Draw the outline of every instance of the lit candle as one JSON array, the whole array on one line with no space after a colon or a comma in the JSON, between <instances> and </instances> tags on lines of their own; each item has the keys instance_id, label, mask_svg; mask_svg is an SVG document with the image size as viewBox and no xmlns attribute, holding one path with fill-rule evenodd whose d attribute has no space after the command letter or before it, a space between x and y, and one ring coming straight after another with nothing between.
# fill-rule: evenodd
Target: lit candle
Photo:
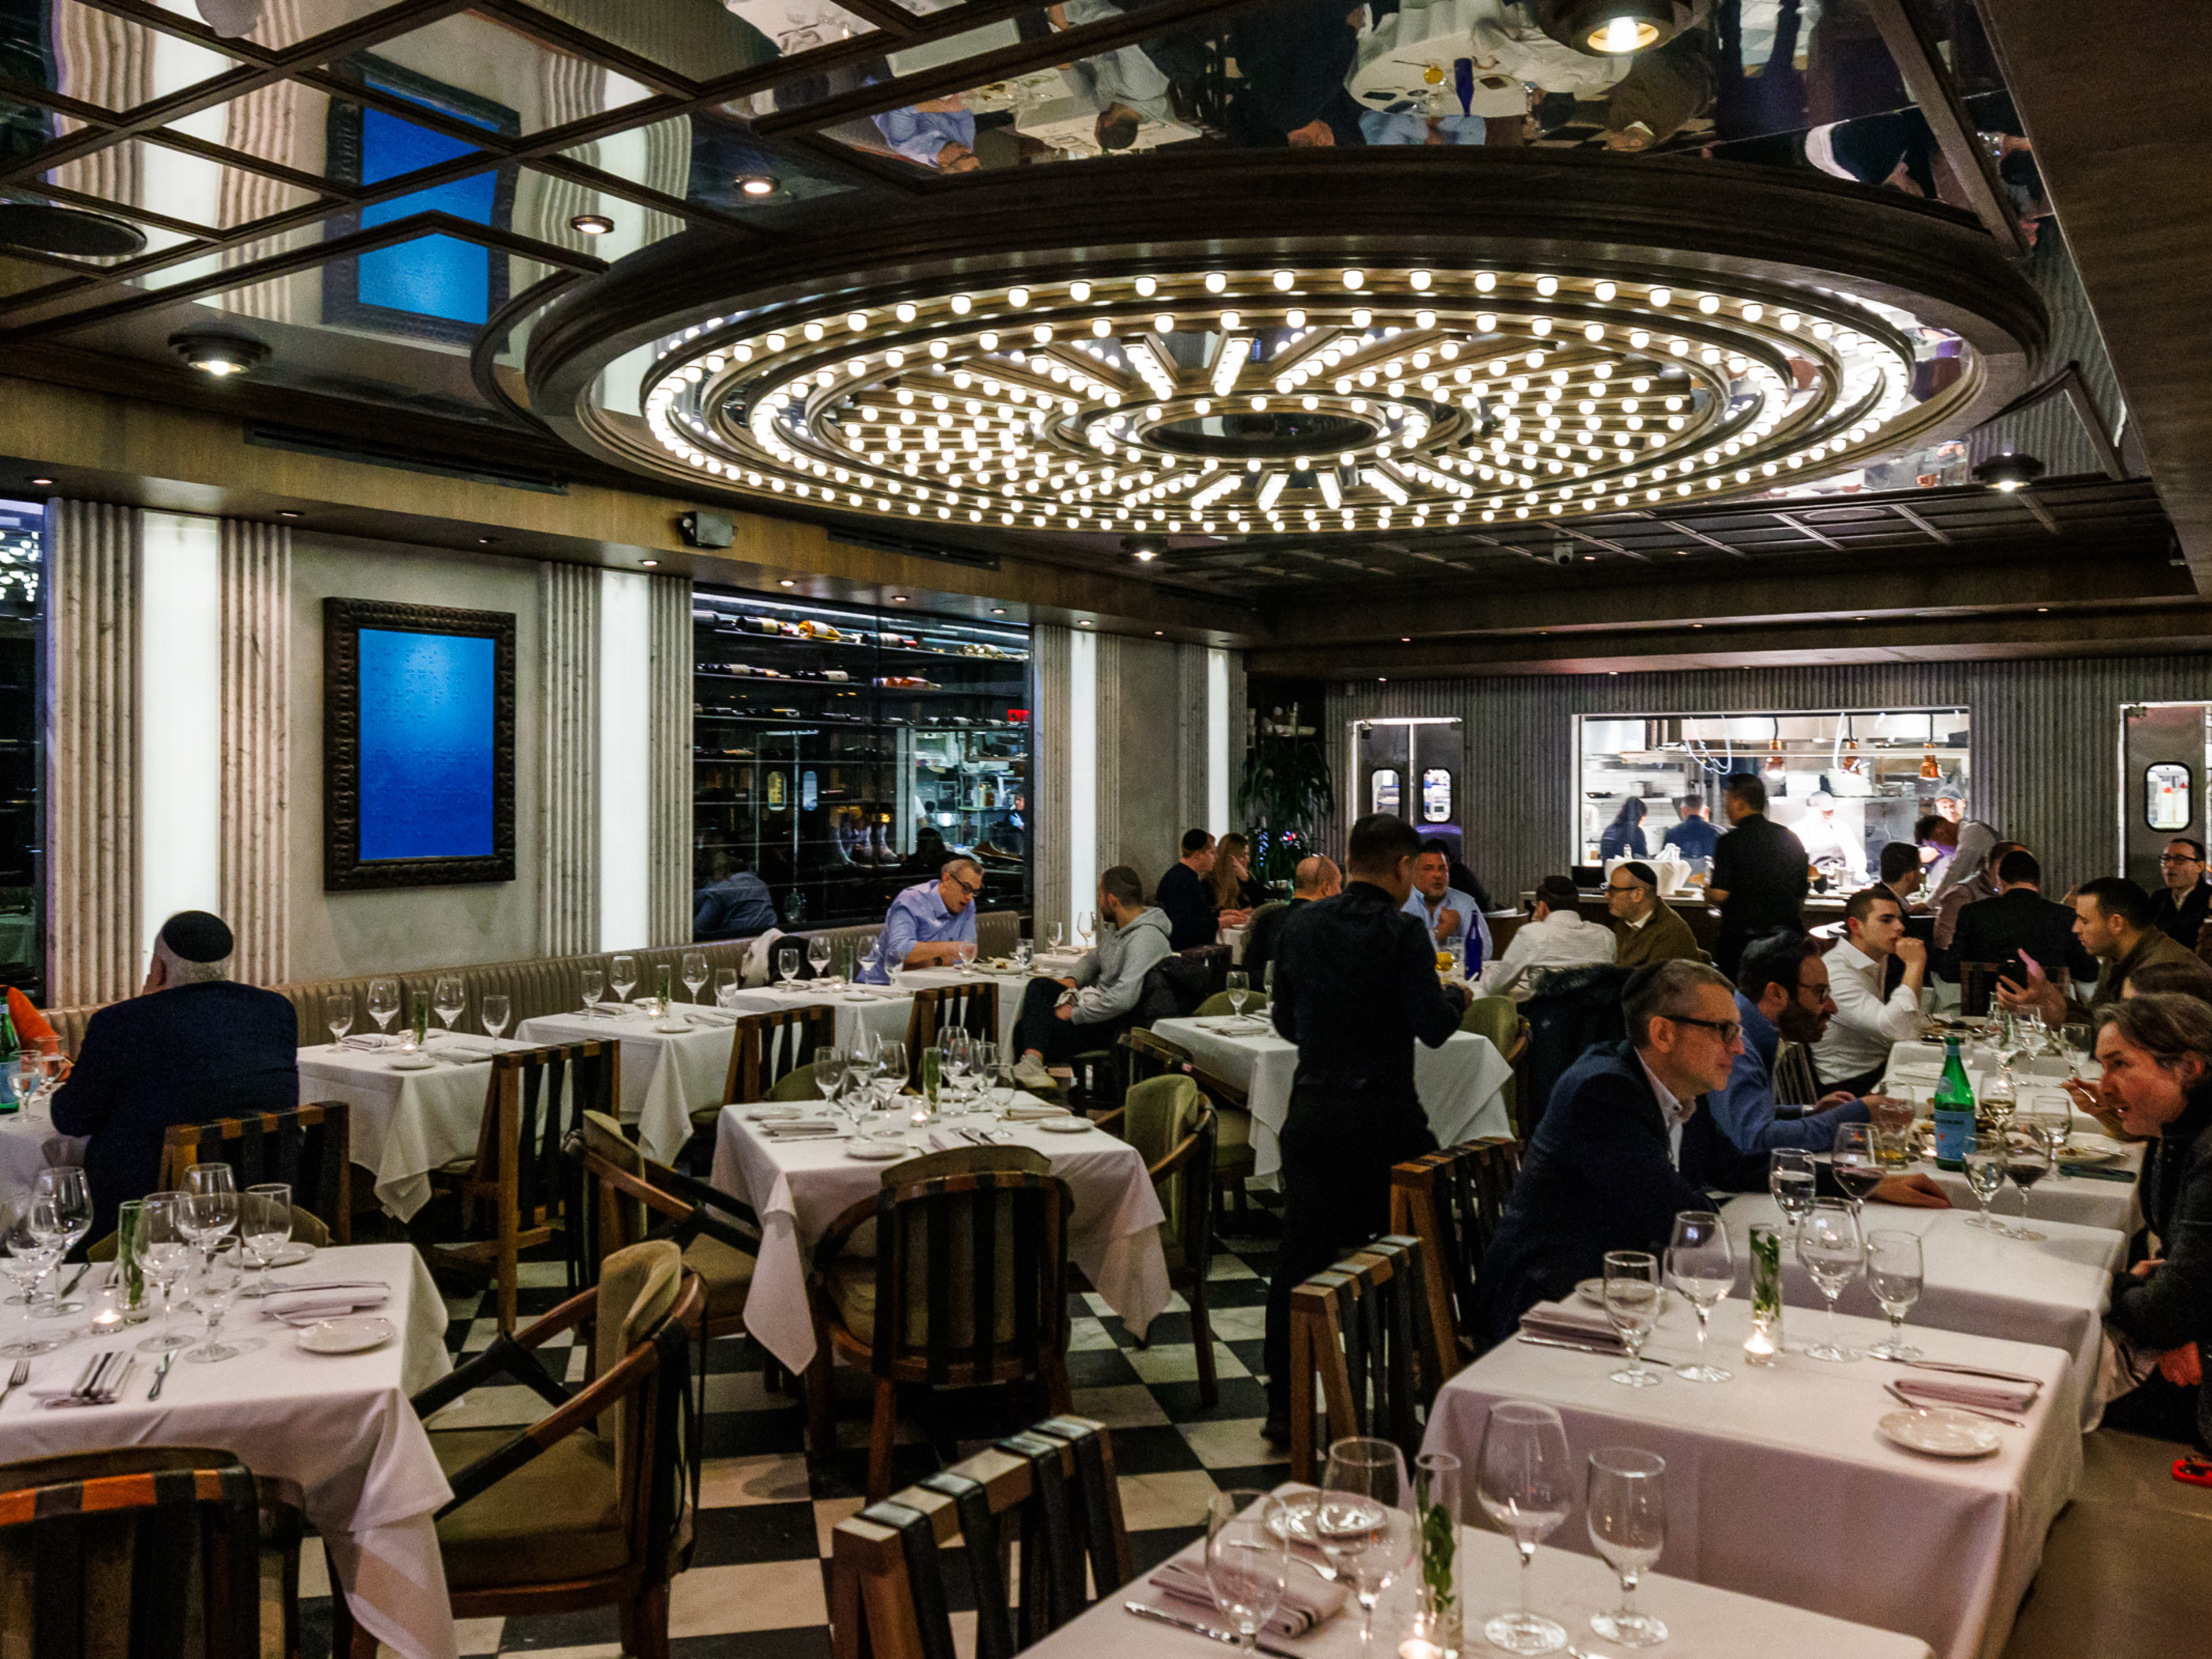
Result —
<instances>
[{"instance_id":1,"label":"lit candle","mask_svg":"<svg viewBox=\"0 0 2212 1659\"><path fill-rule=\"evenodd\" d=\"M1765 1321L1755 1319L1752 1330L1744 1345L1744 1352L1747 1363L1755 1366L1772 1366L1780 1351L1772 1333Z\"/></svg>"},{"instance_id":2,"label":"lit candle","mask_svg":"<svg viewBox=\"0 0 2212 1659\"><path fill-rule=\"evenodd\" d=\"M1410 1636L1401 1642L1398 1650L1401 1659L1444 1659L1444 1650L1434 1643L1419 1636Z\"/></svg>"}]
</instances>

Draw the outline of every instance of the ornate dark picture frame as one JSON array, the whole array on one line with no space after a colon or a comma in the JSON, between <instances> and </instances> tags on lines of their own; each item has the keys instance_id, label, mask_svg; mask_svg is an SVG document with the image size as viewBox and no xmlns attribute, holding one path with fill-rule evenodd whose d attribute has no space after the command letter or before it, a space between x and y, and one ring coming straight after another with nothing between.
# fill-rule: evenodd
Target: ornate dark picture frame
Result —
<instances>
[{"instance_id":1,"label":"ornate dark picture frame","mask_svg":"<svg viewBox=\"0 0 2212 1659\"><path fill-rule=\"evenodd\" d=\"M515 615L508 612L478 611L331 597L324 601L324 749L325 890L337 891L479 884L514 880L516 873L515 756L516 728ZM481 855L362 858L362 635L364 629L490 640L493 647L490 750L492 829L490 852Z\"/></svg>"}]
</instances>

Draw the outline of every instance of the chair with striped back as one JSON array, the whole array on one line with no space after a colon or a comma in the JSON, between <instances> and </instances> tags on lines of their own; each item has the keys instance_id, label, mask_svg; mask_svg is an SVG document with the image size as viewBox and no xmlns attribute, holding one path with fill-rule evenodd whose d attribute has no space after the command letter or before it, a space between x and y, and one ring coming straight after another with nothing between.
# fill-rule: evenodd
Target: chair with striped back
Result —
<instances>
[{"instance_id":1,"label":"chair with striped back","mask_svg":"<svg viewBox=\"0 0 2212 1659\"><path fill-rule=\"evenodd\" d=\"M499 1329L512 1331L517 1311L517 1264L520 1251L562 1236L571 1289L586 1283L582 1168L563 1154L564 1141L588 1110L619 1120L618 1042L594 1039L497 1054L492 1061L477 1154L435 1173L433 1184L458 1194L477 1236L460 1243L431 1247L432 1265L495 1280Z\"/></svg>"},{"instance_id":2,"label":"chair with striped back","mask_svg":"<svg viewBox=\"0 0 2212 1659\"><path fill-rule=\"evenodd\" d=\"M841 1522L833 1532L830 1592L833 1659L954 1659L951 1607L963 1600L975 1609L975 1659L1008 1659L1084 1610L1086 1576L1100 1600L1131 1580L1134 1573L1108 1430L1091 1419L1065 1415L1042 1422ZM1007 1583L1008 1543L1020 1541L1021 1583ZM960 1544L959 1569L945 1546Z\"/></svg>"},{"instance_id":3,"label":"chair with striped back","mask_svg":"<svg viewBox=\"0 0 2212 1659\"><path fill-rule=\"evenodd\" d=\"M337 1244L350 1243L352 1198L349 1151L349 1108L335 1100L280 1110L169 1127L165 1134L159 1190L181 1190L185 1171L195 1164L221 1162L231 1166L240 1192L258 1184L282 1182L290 1187L295 1206L311 1212Z\"/></svg>"},{"instance_id":4,"label":"chair with striped back","mask_svg":"<svg viewBox=\"0 0 2212 1659\"><path fill-rule=\"evenodd\" d=\"M726 1103L748 1103L769 1100L786 1078L811 1064L816 1048L836 1044L836 1008L826 1003L775 1009L740 1016L734 1024L724 1097ZM720 1103L696 1109L690 1114L696 1129L712 1130L720 1114Z\"/></svg>"},{"instance_id":5,"label":"chair with striped back","mask_svg":"<svg viewBox=\"0 0 2212 1659\"><path fill-rule=\"evenodd\" d=\"M868 1369L876 1380L867 1489L872 1502L888 1495L898 1384L962 1389L1009 1383L1031 1389L1045 1410L1068 1409L1066 1249L1072 1194L1031 1148L966 1148L908 1161L886 1171L878 1194L847 1208L825 1231L814 1253L817 1358L809 1379L811 1415L817 1430L826 1415L827 1363L833 1353ZM848 1243L869 1223L875 1228L872 1257L848 1254Z\"/></svg>"},{"instance_id":6,"label":"chair with striped back","mask_svg":"<svg viewBox=\"0 0 2212 1659\"><path fill-rule=\"evenodd\" d=\"M259 1659L262 1653L300 1653L299 1556L304 1526L301 1490L290 1482L257 1477L231 1451L191 1447L135 1447L58 1456L0 1468L0 1647L46 1659L70 1659L110 1652L138 1659L189 1653L196 1659Z\"/></svg>"},{"instance_id":7,"label":"chair with striped back","mask_svg":"<svg viewBox=\"0 0 2212 1659\"><path fill-rule=\"evenodd\" d=\"M1292 1291L1291 1342L1291 1475L1292 1480L1312 1482L1322 1473L1317 1449L1351 1435L1389 1438L1401 1448L1409 1463L1420 1449L1425 1413L1435 1394L1423 1381L1447 1374L1430 1316L1418 1241L1395 1235L1381 1238ZM1316 1405L1325 1414L1325 1429L1316 1425ZM1316 1372L1322 1387L1318 1401L1314 1395Z\"/></svg>"},{"instance_id":8,"label":"chair with striped back","mask_svg":"<svg viewBox=\"0 0 2212 1659\"><path fill-rule=\"evenodd\" d=\"M962 1028L977 1040L996 1042L999 1036L998 1002L999 988L995 981L987 980L916 989L907 1035L908 1054L918 1073L921 1053L937 1044L941 1032L950 1028Z\"/></svg>"},{"instance_id":9,"label":"chair with striped back","mask_svg":"<svg viewBox=\"0 0 2212 1659\"><path fill-rule=\"evenodd\" d=\"M1413 1237L1420 1244L1428 1313L1443 1360L1454 1369L1476 1357L1471 1339L1474 1290L1484 1253L1500 1221L1518 1172L1518 1144L1507 1137L1470 1142L1397 1164L1392 1170L1390 1224L1395 1234ZM1441 1375L1428 1382L1431 1392L1448 1378Z\"/></svg>"},{"instance_id":10,"label":"chair with striped back","mask_svg":"<svg viewBox=\"0 0 2212 1659\"><path fill-rule=\"evenodd\" d=\"M1212 1164L1216 1119L1197 1083L1188 1076L1162 1075L1132 1086L1124 1092L1121 1107L1097 1120L1097 1126L1126 1139L1144 1158L1165 1215L1159 1230L1171 1288L1183 1294L1189 1309L1201 1404L1209 1408L1218 1403L1218 1391L1206 1291L1212 1244Z\"/></svg>"}]
</instances>

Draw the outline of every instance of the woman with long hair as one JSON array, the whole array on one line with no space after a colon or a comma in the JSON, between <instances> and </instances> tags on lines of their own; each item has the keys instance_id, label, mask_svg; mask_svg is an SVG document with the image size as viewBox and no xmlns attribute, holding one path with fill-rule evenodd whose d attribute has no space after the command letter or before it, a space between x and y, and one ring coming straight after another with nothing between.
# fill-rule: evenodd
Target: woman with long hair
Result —
<instances>
[{"instance_id":1,"label":"woman with long hair","mask_svg":"<svg viewBox=\"0 0 2212 1659\"><path fill-rule=\"evenodd\" d=\"M1627 796L1613 819L1601 836L1600 863L1620 858L1647 859L1650 854L1641 826L1646 809L1639 796Z\"/></svg>"},{"instance_id":2,"label":"woman with long hair","mask_svg":"<svg viewBox=\"0 0 2212 1659\"><path fill-rule=\"evenodd\" d=\"M1222 836L1217 845L1217 860L1208 880L1208 892L1218 912L1248 912L1266 900L1265 890L1250 876L1250 842L1240 833L1232 832Z\"/></svg>"}]
</instances>

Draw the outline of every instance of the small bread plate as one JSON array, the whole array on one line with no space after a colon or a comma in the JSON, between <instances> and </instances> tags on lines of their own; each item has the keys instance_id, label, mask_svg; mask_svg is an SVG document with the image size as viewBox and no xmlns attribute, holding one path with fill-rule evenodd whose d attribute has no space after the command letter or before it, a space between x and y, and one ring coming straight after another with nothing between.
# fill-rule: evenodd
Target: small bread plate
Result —
<instances>
[{"instance_id":1,"label":"small bread plate","mask_svg":"<svg viewBox=\"0 0 2212 1659\"><path fill-rule=\"evenodd\" d=\"M397 1330L388 1319L374 1315L356 1315L319 1321L298 1331L298 1346L309 1352L331 1356L365 1352L392 1339Z\"/></svg>"},{"instance_id":2,"label":"small bread plate","mask_svg":"<svg viewBox=\"0 0 2212 1659\"><path fill-rule=\"evenodd\" d=\"M801 1108L796 1105L763 1107L747 1112L746 1116L752 1121L763 1123L774 1123L793 1121L804 1115Z\"/></svg>"},{"instance_id":3,"label":"small bread plate","mask_svg":"<svg viewBox=\"0 0 2212 1659\"><path fill-rule=\"evenodd\" d=\"M433 1068L437 1063L433 1056L420 1051L409 1051L392 1054L387 1062L391 1068L404 1071L421 1071Z\"/></svg>"},{"instance_id":4,"label":"small bread plate","mask_svg":"<svg viewBox=\"0 0 2212 1659\"><path fill-rule=\"evenodd\" d=\"M1270 1533L1290 1542L1318 1548L1320 1541L1316 1527L1319 1492L1310 1489L1303 1492L1285 1493L1278 1508L1269 1515L1266 1523Z\"/></svg>"},{"instance_id":5,"label":"small bread plate","mask_svg":"<svg viewBox=\"0 0 2212 1659\"><path fill-rule=\"evenodd\" d=\"M1994 1454L2002 1443L1998 1424L1988 1419L1942 1407L1896 1410L1877 1419L1877 1433L1901 1448L1929 1455L1952 1459L1974 1459Z\"/></svg>"},{"instance_id":6,"label":"small bread plate","mask_svg":"<svg viewBox=\"0 0 2212 1659\"><path fill-rule=\"evenodd\" d=\"M313 1257L317 1250L316 1245L302 1240L294 1240L285 1244L265 1265L271 1269L288 1267L302 1264Z\"/></svg>"},{"instance_id":7,"label":"small bread plate","mask_svg":"<svg viewBox=\"0 0 2212 1659\"><path fill-rule=\"evenodd\" d=\"M846 1143L845 1150L849 1157L867 1162L885 1162L913 1155L913 1149L902 1141L879 1141L854 1139Z\"/></svg>"},{"instance_id":8,"label":"small bread plate","mask_svg":"<svg viewBox=\"0 0 2212 1659\"><path fill-rule=\"evenodd\" d=\"M1088 1132L1092 1126L1086 1117L1070 1115L1031 1120L1036 1127L1047 1133L1078 1133Z\"/></svg>"}]
</instances>

